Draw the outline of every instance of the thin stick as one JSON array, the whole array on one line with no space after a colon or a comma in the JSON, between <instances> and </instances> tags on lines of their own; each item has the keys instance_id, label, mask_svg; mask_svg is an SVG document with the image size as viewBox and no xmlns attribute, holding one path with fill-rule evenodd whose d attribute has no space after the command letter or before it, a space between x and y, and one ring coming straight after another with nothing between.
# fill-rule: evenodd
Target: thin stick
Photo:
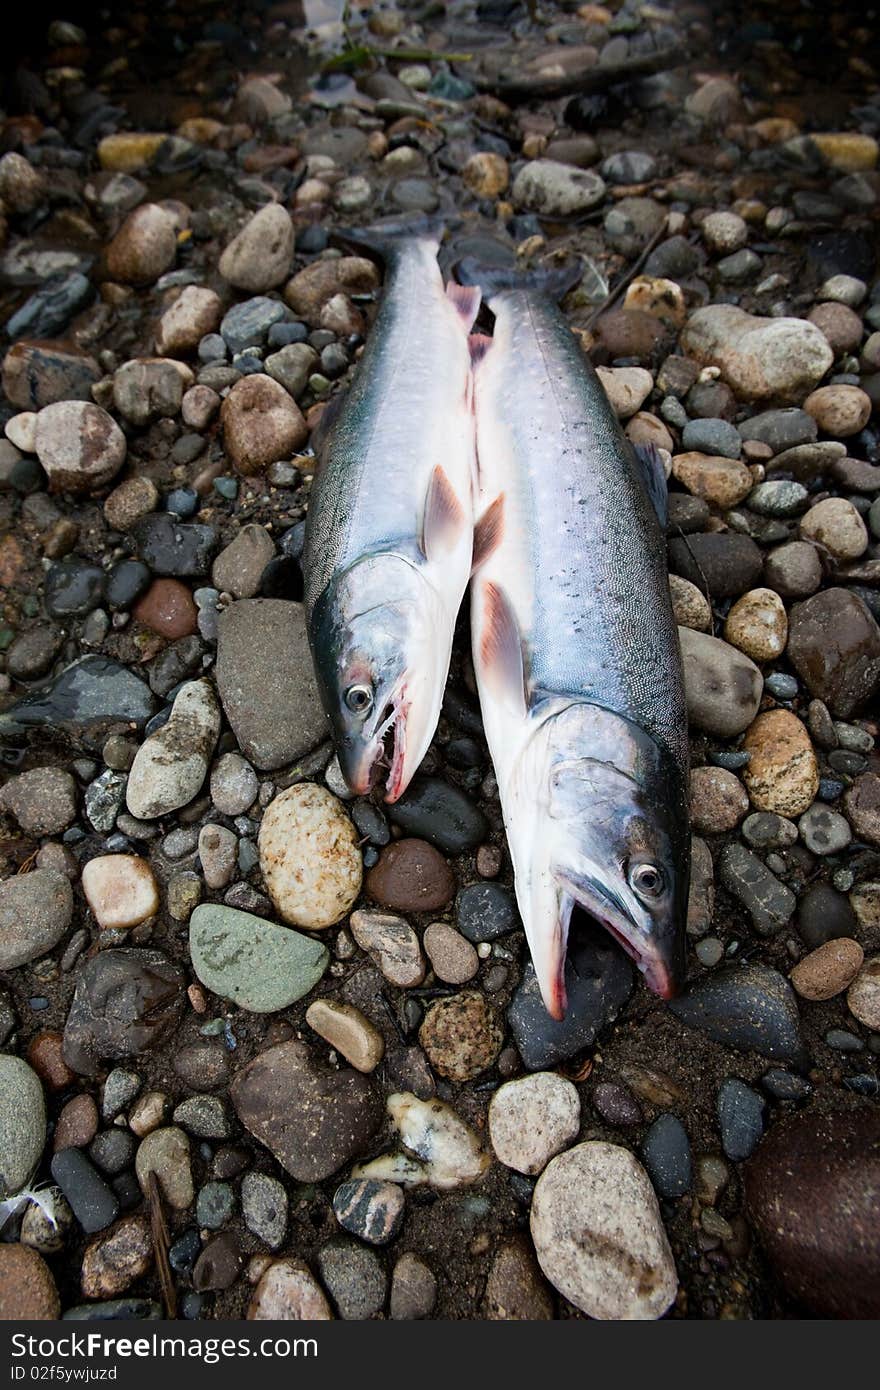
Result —
<instances>
[{"instance_id":1,"label":"thin stick","mask_svg":"<svg viewBox=\"0 0 880 1390\"><path fill-rule=\"evenodd\" d=\"M148 1190L151 1234L155 1261L160 1282L166 1315L170 1319L175 1319L177 1311L175 1287L168 1257L169 1237L163 1209L161 1193L155 1171L150 1171L148 1179Z\"/></svg>"},{"instance_id":2,"label":"thin stick","mask_svg":"<svg viewBox=\"0 0 880 1390\"><path fill-rule=\"evenodd\" d=\"M661 239L667 227L668 220L665 216L662 223L637 259L603 301L594 311L587 322L586 327L589 331L601 315L615 303L627 286L645 264L648 258Z\"/></svg>"}]
</instances>

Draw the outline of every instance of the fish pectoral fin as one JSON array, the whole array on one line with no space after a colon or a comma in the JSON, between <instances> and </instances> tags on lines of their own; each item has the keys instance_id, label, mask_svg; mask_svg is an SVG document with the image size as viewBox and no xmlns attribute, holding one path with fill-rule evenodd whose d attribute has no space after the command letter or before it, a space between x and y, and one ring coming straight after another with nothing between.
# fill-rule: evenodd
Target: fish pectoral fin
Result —
<instances>
[{"instance_id":1,"label":"fish pectoral fin","mask_svg":"<svg viewBox=\"0 0 880 1390\"><path fill-rule=\"evenodd\" d=\"M481 303L481 292L478 286L465 286L451 280L447 284L446 291L447 297L457 312L468 334L477 317Z\"/></svg>"},{"instance_id":2,"label":"fish pectoral fin","mask_svg":"<svg viewBox=\"0 0 880 1390\"><path fill-rule=\"evenodd\" d=\"M475 366L486 356L492 345L493 341L492 337L486 334L478 333L476 334L470 334L468 338L468 344L472 365Z\"/></svg>"},{"instance_id":3,"label":"fish pectoral fin","mask_svg":"<svg viewBox=\"0 0 880 1390\"><path fill-rule=\"evenodd\" d=\"M483 588L484 608L480 638L480 662L483 678L492 694L513 708L518 715L525 716L527 705L522 641L517 621L509 601L501 587L488 581Z\"/></svg>"},{"instance_id":4,"label":"fish pectoral fin","mask_svg":"<svg viewBox=\"0 0 880 1390\"><path fill-rule=\"evenodd\" d=\"M442 466L438 465L433 470L426 500L423 521L421 547L427 560L436 559L454 549L464 529L466 520L464 508Z\"/></svg>"},{"instance_id":5,"label":"fish pectoral fin","mask_svg":"<svg viewBox=\"0 0 880 1390\"><path fill-rule=\"evenodd\" d=\"M661 526L666 529L668 514L668 488L662 459L656 445L650 443L634 445L634 453L641 472L644 485L657 513Z\"/></svg>"},{"instance_id":6,"label":"fish pectoral fin","mask_svg":"<svg viewBox=\"0 0 880 1390\"><path fill-rule=\"evenodd\" d=\"M472 574L482 565L497 548L501 541L504 531L504 493L500 493L484 512L475 525L473 541Z\"/></svg>"}]
</instances>

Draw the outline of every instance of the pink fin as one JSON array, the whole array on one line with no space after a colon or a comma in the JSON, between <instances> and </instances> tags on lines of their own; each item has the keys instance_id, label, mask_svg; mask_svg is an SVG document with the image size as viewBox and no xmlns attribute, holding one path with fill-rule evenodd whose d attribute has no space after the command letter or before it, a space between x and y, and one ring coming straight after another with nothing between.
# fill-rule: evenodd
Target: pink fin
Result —
<instances>
[{"instance_id":1,"label":"pink fin","mask_svg":"<svg viewBox=\"0 0 880 1390\"><path fill-rule=\"evenodd\" d=\"M483 564L499 545L504 533L504 494L500 493L484 512L477 522L474 529L472 568L473 573Z\"/></svg>"},{"instance_id":2,"label":"pink fin","mask_svg":"<svg viewBox=\"0 0 880 1390\"><path fill-rule=\"evenodd\" d=\"M525 678L521 638L516 620L507 597L498 585L489 582L484 585L485 610L483 618L484 625L480 643L480 654L484 677L492 694L524 714L526 709Z\"/></svg>"},{"instance_id":3,"label":"pink fin","mask_svg":"<svg viewBox=\"0 0 880 1390\"><path fill-rule=\"evenodd\" d=\"M436 558L440 552L447 552L454 547L465 523L464 510L443 468L438 465L433 471L426 499L422 535L422 550L428 560Z\"/></svg>"},{"instance_id":4,"label":"pink fin","mask_svg":"<svg viewBox=\"0 0 880 1390\"><path fill-rule=\"evenodd\" d=\"M491 336L483 334L469 334L468 343L472 363L475 367L484 358L491 347L493 340Z\"/></svg>"},{"instance_id":5,"label":"pink fin","mask_svg":"<svg viewBox=\"0 0 880 1390\"><path fill-rule=\"evenodd\" d=\"M447 285L446 292L448 298L456 310L464 324L468 333L475 322L481 303L481 293L478 286L464 286L450 280Z\"/></svg>"}]
</instances>

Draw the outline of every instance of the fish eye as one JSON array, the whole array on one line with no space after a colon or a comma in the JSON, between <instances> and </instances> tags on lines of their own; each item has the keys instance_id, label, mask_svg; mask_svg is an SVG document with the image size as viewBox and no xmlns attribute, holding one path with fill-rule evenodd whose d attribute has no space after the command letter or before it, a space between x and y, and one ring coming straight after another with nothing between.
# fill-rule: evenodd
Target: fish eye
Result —
<instances>
[{"instance_id":1,"label":"fish eye","mask_svg":"<svg viewBox=\"0 0 880 1390\"><path fill-rule=\"evenodd\" d=\"M373 704L373 692L369 686L361 684L351 685L345 692L344 697L346 705L351 712L358 714L365 714Z\"/></svg>"},{"instance_id":2,"label":"fish eye","mask_svg":"<svg viewBox=\"0 0 880 1390\"><path fill-rule=\"evenodd\" d=\"M665 882L662 870L651 862L643 862L630 867L628 875L630 886L641 896L647 898L658 898L664 890Z\"/></svg>"}]
</instances>

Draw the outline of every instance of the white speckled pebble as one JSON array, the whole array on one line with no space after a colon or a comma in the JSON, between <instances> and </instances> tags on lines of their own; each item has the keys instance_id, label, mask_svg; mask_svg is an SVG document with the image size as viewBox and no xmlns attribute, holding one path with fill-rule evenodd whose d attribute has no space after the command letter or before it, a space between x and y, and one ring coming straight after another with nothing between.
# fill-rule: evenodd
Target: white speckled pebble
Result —
<instances>
[{"instance_id":1,"label":"white speckled pebble","mask_svg":"<svg viewBox=\"0 0 880 1390\"><path fill-rule=\"evenodd\" d=\"M506 1083L493 1095L489 1109L489 1129L492 1146L498 1159L506 1166L526 1175L539 1174L553 1157L567 1147L578 1134L580 1123L580 1101L575 1085L551 1072L538 1072Z\"/></svg>"},{"instance_id":2,"label":"white speckled pebble","mask_svg":"<svg viewBox=\"0 0 880 1390\"><path fill-rule=\"evenodd\" d=\"M355 828L340 801L327 789L305 782L286 789L273 800L265 812L259 835L260 864L267 890L283 920L308 929L320 929L333 925L349 912L361 890L362 860Z\"/></svg>"}]
</instances>

